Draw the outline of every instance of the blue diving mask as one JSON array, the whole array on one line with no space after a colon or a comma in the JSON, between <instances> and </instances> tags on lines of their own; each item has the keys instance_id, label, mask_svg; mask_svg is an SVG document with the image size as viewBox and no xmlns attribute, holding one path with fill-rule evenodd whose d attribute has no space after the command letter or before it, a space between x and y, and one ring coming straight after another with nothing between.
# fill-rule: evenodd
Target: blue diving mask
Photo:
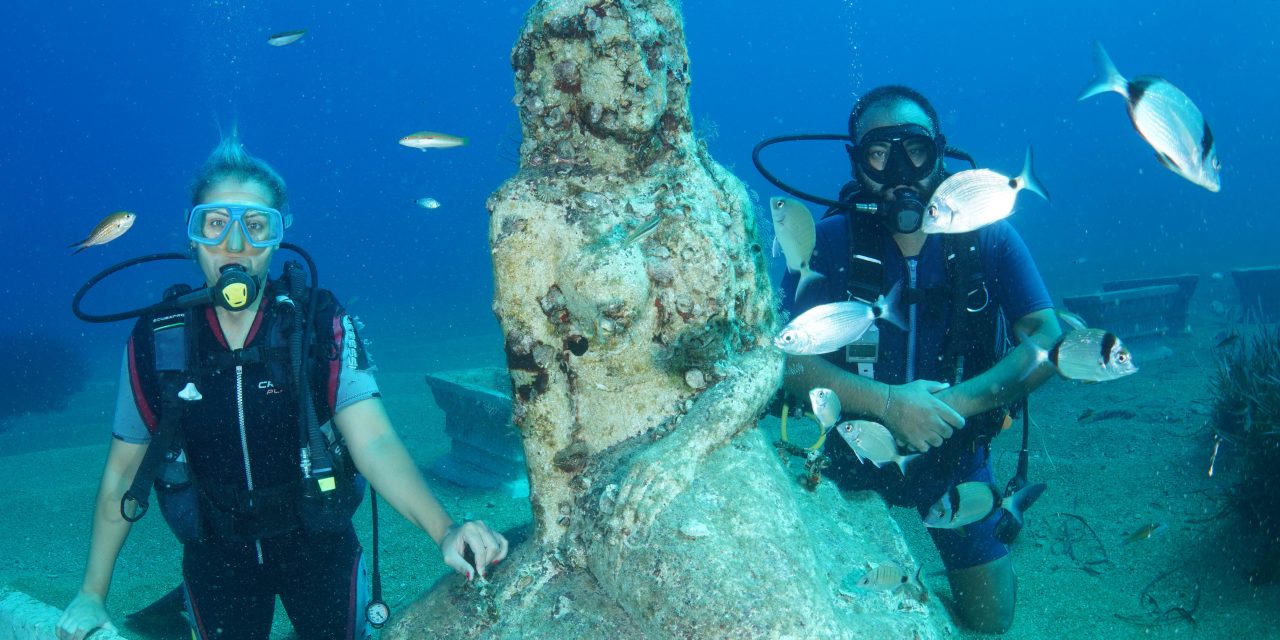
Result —
<instances>
[{"instance_id":1,"label":"blue diving mask","mask_svg":"<svg viewBox=\"0 0 1280 640\"><path fill-rule=\"evenodd\" d=\"M193 242L213 246L221 244L236 226L240 238L255 248L265 248L279 245L282 241L287 221L279 210L261 205L227 203L208 203L194 206L188 214L188 237Z\"/></svg>"}]
</instances>

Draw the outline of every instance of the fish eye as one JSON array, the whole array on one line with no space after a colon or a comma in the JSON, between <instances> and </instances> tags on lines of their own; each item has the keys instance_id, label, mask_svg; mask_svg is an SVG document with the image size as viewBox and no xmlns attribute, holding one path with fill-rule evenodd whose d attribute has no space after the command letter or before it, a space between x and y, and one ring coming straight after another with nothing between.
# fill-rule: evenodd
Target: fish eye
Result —
<instances>
[{"instance_id":1,"label":"fish eye","mask_svg":"<svg viewBox=\"0 0 1280 640\"><path fill-rule=\"evenodd\" d=\"M928 208L928 216L937 218L938 214L938 209L937 205L930 204Z\"/></svg>"},{"instance_id":2,"label":"fish eye","mask_svg":"<svg viewBox=\"0 0 1280 640\"><path fill-rule=\"evenodd\" d=\"M1127 362L1129 359L1129 354L1122 352L1117 357L1118 362L1122 364Z\"/></svg>"},{"instance_id":3,"label":"fish eye","mask_svg":"<svg viewBox=\"0 0 1280 640\"><path fill-rule=\"evenodd\" d=\"M784 203L782 200L778 200L775 204L775 208L781 209L784 205Z\"/></svg>"},{"instance_id":4,"label":"fish eye","mask_svg":"<svg viewBox=\"0 0 1280 640\"><path fill-rule=\"evenodd\" d=\"M1211 161L1211 165L1214 170L1220 170L1221 166L1221 162L1219 158L1215 155Z\"/></svg>"}]
</instances>

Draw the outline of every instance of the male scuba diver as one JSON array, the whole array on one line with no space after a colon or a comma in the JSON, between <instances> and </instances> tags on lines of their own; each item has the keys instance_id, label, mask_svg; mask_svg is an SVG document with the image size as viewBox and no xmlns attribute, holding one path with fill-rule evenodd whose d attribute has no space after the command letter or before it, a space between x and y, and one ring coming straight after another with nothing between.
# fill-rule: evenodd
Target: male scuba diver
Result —
<instances>
[{"instance_id":1,"label":"male scuba diver","mask_svg":"<svg viewBox=\"0 0 1280 640\"><path fill-rule=\"evenodd\" d=\"M1052 365L1037 361L1035 345L1047 350L1061 334L1049 294L1022 239L1005 220L965 234L927 235L921 229L925 203L947 175L945 156L968 158L947 146L935 109L923 95L904 86L885 86L870 91L855 104L849 119L849 155L854 179L842 189L838 201L808 198L833 205L818 224L810 268L827 276L794 299L799 275L789 272L783 280L783 300L793 317L819 304L856 299L870 303L899 284L903 291L896 315L904 320L905 329L884 322L851 345L828 355L788 356L784 386L791 396L805 398L812 388L834 389L846 415L883 423L903 451L922 453L903 473L898 466L863 463L842 438L826 438L825 452L832 462L825 472L844 490L874 489L894 506L915 507L922 516L955 486L967 482L994 482L988 444L1007 422L1009 407L1053 375ZM983 519L963 527L928 529L946 567L958 614L966 627L985 632L1005 632L1013 620L1016 582L1007 546L1020 525L998 508ZM1004 354L1000 350L1010 333L1020 345ZM832 139L844 136L797 136L792 139ZM761 168L766 176L795 195L804 195L781 184Z\"/></svg>"}]
</instances>

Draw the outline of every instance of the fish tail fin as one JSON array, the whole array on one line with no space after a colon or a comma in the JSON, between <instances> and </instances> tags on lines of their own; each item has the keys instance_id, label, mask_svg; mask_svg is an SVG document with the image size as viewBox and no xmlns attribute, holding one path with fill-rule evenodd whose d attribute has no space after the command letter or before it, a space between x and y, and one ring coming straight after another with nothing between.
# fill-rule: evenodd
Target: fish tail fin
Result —
<instances>
[{"instance_id":1,"label":"fish tail fin","mask_svg":"<svg viewBox=\"0 0 1280 640\"><path fill-rule=\"evenodd\" d=\"M85 243L74 243L67 248L74 247L79 247L74 250L71 255L75 255L88 248L89 244Z\"/></svg>"},{"instance_id":2,"label":"fish tail fin","mask_svg":"<svg viewBox=\"0 0 1280 640\"><path fill-rule=\"evenodd\" d=\"M1037 194L1047 201L1051 200L1048 192L1034 172L1033 165L1033 154L1032 147L1028 145L1023 169L1018 178L1022 188Z\"/></svg>"},{"instance_id":3,"label":"fish tail fin","mask_svg":"<svg viewBox=\"0 0 1280 640\"><path fill-rule=\"evenodd\" d=\"M1116 92L1127 97L1128 81L1120 74L1100 42L1095 41L1095 50L1096 74L1093 80L1080 93L1077 100L1081 101L1098 94L1109 92Z\"/></svg>"},{"instance_id":4,"label":"fish tail fin","mask_svg":"<svg viewBox=\"0 0 1280 640\"><path fill-rule=\"evenodd\" d=\"M1027 486L1014 493L1007 501L1005 508L1017 519L1020 521L1025 511L1031 507L1039 498L1047 488L1046 483L1039 483Z\"/></svg>"},{"instance_id":5,"label":"fish tail fin","mask_svg":"<svg viewBox=\"0 0 1280 640\"><path fill-rule=\"evenodd\" d=\"M893 324L904 331L907 330L906 326L897 310L900 300L902 283L900 281L894 285L886 296L881 296L874 306L874 311L876 319L883 319Z\"/></svg>"},{"instance_id":6,"label":"fish tail fin","mask_svg":"<svg viewBox=\"0 0 1280 640\"><path fill-rule=\"evenodd\" d=\"M907 472L907 467L909 463L922 455L922 454L917 453L903 456L898 456L895 461L904 477Z\"/></svg>"},{"instance_id":7,"label":"fish tail fin","mask_svg":"<svg viewBox=\"0 0 1280 640\"><path fill-rule=\"evenodd\" d=\"M795 299L799 300L803 292L810 286L818 282L825 281L825 275L812 270L806 264L801 266L801 273L799 281L796 288Z\"/></svg>"},{"instance_id":8,"label":"fish tail fin","mask_svg":"<svg viewBox=\"0 0 1280 640\"><path fill-rule=\"evenodd\" d=\"M910 584L911 584L918 588L923 592L927 593L923 584L920 578L922 574L923 566L922 564L918 566L917 570L913 576L910 580Z\"/></svg>"}]
</instances>

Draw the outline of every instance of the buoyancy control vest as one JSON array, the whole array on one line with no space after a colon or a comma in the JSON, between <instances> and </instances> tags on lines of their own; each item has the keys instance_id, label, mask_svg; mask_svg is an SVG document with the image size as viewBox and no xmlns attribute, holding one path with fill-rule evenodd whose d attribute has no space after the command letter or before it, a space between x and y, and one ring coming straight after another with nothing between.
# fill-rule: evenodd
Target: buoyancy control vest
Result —
<instances>
[{"instance_id":1,"label":"buoyancy control vest","mask_svg":"<svg viewBox=\"0 0 1280 640\"><path fill-rule=\"evenodd\" d=\"M984 273L978 230L966 233L941 235L946 284L928 288L913 288L904 282L900 300L904 306L917 305L947 314L942 359L930 362L919 362L915 378L957 383L984 372L993 366L1010 346L1002 312L991 300ZM889 232L878 219L851 211L831 208L823 216L843 215L847 217L849 234L847 264L849 269L847 297L871 303L886 292L881 249ZM984 445L1002 429L1008 412L1001 408L968 418L965 427L952 440L967 441L970 447ZM851 181L842 188L839 199L843 202L863 202L857 183ZM849 369L850 365L840 353L837 365Z\"/></svg>"},{"instance_id":2,"label":"buoyancy control vest","mask_svg":"<svg viewBox=\"0 0 1280 640\"><path fill-rule=\"evenodd\" d=\"M334 296L326 290L309 291L288 279L302 277L287 266L284 279L270 282L244 348L231 351L225 343L212 307L143 316L135 326L130 342L130 376L136 403L153 438L130 493L146 495L152 477L163 516L183 543L199 540L245 541L273 537L301 529L311 532L339 530L347 527L363 493L363 485L332 422L342 350L354 355L357 368L367 368L367 356L351 322L346 320ZM300 352L301 366L295 368L290 344L298 330L292 314L303 314L311 295L316 296L308 345L293 345ZM332 460L332 485L318 490L309 475L315 456ZM309 423L323 441L324 455L308 454ZM301 415L300 392L308 392L312 416Z\"/></svg>"}]
</instances>

